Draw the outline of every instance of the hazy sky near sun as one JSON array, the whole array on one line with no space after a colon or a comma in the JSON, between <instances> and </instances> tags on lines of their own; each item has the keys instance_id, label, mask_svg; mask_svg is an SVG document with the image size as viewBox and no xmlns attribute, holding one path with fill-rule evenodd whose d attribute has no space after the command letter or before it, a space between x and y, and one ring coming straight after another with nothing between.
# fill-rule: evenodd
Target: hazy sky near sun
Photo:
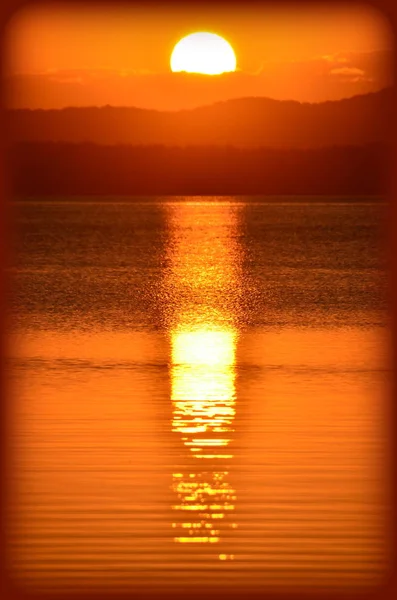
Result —
<instances>
[{"instance_id":1,"label":"hazy sky near sun","mask_svg":"<svg viewBox=\"0 0 397 600\"><path fill-rule=\"evenodd\" d=\"M233 97L256 95L304 101L319 101L344 97L379 89L391 83L390 64L392 41L387 21L372 8L365 5L310 4L298 6L239 3L169 4L146 3L88 5L56 4L30 6L15 15L8 25L3 66L8 82L8 105L50 108L71 105L128 105L171 110L195 106ZM237 72L214 77L174 74L170 72L170 56L175 45L182 37L196 31L209 31L221 35L233 46L237 59Z\"/></svg>"}]
</instances>

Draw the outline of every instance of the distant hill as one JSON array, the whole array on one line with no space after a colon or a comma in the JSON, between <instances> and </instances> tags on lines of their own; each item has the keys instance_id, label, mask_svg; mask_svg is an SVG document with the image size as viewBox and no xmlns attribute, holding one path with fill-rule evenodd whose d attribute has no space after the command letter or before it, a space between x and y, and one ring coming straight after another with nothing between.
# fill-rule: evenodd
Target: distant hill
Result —
<instances>
[{"instance_id":1,"label":"distant hill","mask_svg":"<svg viewBox=\"0 0 397 600\"><path fill-rule=\"evenodd\" d=\"M207 145L245 147L300 148L318 148L326 146L362 145L388 141L390 116L393 103L393 92L391 88L378 92L343 100L314 104L258 98L241 98L195 109L176 112L162 112L133 108L112 107L92 108L68 108L60 110L9 110L8 115L8 134L11 142L91 142L107 145L127 144L136 145L194 146Z\"/></svg>"},{"instance_id":2,"label":"distant hill","mask_svg":"<svg viewBox=\"0 0 397 600\"><path fill-rule=\"evenodd\" d=\"M251 195L255 194L278 195L325 195L330 196L379 195L387 192L387 179L389 175L388 146L376 144L365 146L335 147L319 149L287 149L253 148L248 149L216 146L192 146L187 148L159 146L108 146L91 144L49 143L24 143L15 145L7 155L11 184L15 194L24 196L115 195Z\"/></svg>"}]
</instances>

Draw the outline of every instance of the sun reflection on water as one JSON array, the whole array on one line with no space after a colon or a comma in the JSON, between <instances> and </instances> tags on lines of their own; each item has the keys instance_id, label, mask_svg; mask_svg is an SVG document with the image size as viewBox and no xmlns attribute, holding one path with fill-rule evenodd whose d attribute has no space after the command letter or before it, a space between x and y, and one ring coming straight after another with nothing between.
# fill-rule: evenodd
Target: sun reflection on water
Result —
<instances>
[{"instance_id":1,"label":"sun reflection on water","mask_svg":"<svg viewBox=\"0 0 397 600\"><path fill-rule=\"evenodd\" d=\"M236 332L232 330L209 330L187 331L172 332L172 371L173 431L181 434L183 443L195 459L206 459L212 466L208 469L203 465L201 471L173 474L173 489L179 500L174 506L179 518L172 526L176 529L174 541L184 543L216 543L220 541L221 523L228 519L235 507L236 494L228 481L228 472L224 465L234 457L230 448L235 414L235 375L234 371ZM236 524L228 522L229 528L234 528Z\"/></svg>"},{"instance_id":2,"label":"sun reflection on water","mask_svg":"<svg viewBox=\"0 0 397 600\"><path fill-rule=\"evenodd\" d=\"M224 207L222 213L198 210L194 219L191 211L186 211L184 205L174 206L170 218L172 236L170 246L170 278L168 282L174 299L169 327L171 348L171 397L173 408L172 431L180 435L186 453L173 477L172 487L177 499L173 507L175 516L173 524L174 542L193 544L218 544L238 526L233 519L237 494L229 481L233 455L234 422L236 411L235 369L238 330L235 325L235 301L238 263L236 236L237 222L235 206ZM219 560L233 559L234 555L218 552Z\"/></svg>"}]
</instances>

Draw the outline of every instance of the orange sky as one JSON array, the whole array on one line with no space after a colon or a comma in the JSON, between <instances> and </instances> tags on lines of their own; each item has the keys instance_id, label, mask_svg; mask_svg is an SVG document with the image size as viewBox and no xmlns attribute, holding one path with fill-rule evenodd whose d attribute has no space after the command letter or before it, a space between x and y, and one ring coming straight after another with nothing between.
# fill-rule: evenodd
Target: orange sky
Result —
<instances>
[{"instance_id":1,"label":"orange sky","mask_svg":"<svg viewBox=\"0 0 397 600\"><path fill-rule=\"evenodd\" d=\"M320 101L345 97L379 89L391 83L389 63L392 41L387 22L370 7L326 5L287 6L243 3L187 5L153 4L146 2L138 4L90 6L58 4L32 6L14 16L9 25L6 41L4 70L9 79L7 101L9 105L47 108L71 105L127 105L174 110L241 96L263 96L304 101ZM170 74L169 59L174 46L183 35L201 30L213 31L226 38L234 48L237 57L238 73L216 77Z\"/></svg>"}]
</instances>

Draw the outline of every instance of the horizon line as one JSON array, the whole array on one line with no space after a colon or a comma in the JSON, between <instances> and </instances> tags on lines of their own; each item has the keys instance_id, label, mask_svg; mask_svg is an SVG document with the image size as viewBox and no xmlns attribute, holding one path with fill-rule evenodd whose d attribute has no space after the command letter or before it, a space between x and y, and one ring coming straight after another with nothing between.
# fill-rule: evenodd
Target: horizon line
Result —
<instances>
[{"instance_id":1,"label":"horizon line","mask_svg":"<svg viewBox=\"0 0 397 600\"><path fill-rule=\"evenodd\" d=\"M171 110L170 109L162 110L158 109L141 107L133 105L113 105L109 104L93 105L69 105L59 108L30 108L29 106L16 108L6 106L2 107L5 112L30 111L31 112L60 112L68 110L111 109L133 110L157 113L166 114L174 114L190 112L223 104L236 102L256 100L267 101L282 104L294 104L302 106L318 106L326 104L336 104L360 98L378 95L387 92L393 91L396 85L389 85L374 91L348 96L335 100L326 100L315 102L302 102L291 98L287 99L278 99L267 96L239 96L223 100L218 100L211 103L202 104L192 108L187 108Z\"/></svg>"}]
</instances>

